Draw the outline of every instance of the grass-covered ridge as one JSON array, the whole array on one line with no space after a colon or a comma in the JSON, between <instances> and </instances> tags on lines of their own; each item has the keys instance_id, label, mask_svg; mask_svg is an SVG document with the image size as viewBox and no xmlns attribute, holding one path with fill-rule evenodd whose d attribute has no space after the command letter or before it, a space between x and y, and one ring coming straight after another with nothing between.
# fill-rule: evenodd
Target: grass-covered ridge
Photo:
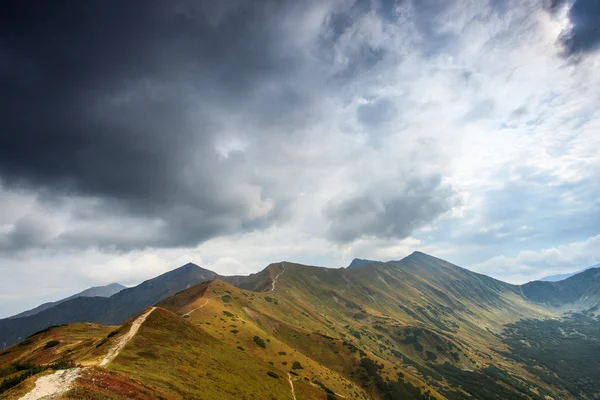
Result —
<instances>
[{"instance_id":1,"label":"grass-covered ridge","mask_svg":"<svg viewBox=\"0 0 600 400\"><path fill-rule=\"evenodd\" d=\"M195 398L212 399L235 398L242 386L244 394L259 399L263 393L271 393L277 398L288 398L290 393L289 384L284 380L275 380L268 377L266 372L282 373L261 360L217 340L200 328L189 323L184 319L166 310L159 308L150 315L132 340L110 366L111 370L143 382L151 387L155 387L163 393L176 398Z\"/></svg>"},{"instance_id":2,"label":"grass-covered ridge","mask_svg":"<svg viewBox=\"0 0 600 400\"><path fill-rule=\"evenodd\" d=\"M461 268L417 252L403 261L383 263L372 262L360 269L327 269L284 262L273 264L253 278L256 291L244 289L219 280L210 280L181 291L157 304L157 308L141 326L138 332L107 369L95 367L84 371L71 394L80 398L128 398L134 391L139 399L154 398L177 399L266 398L291 399L293 389L297 399L512 399L592 399L599 391L593 380L597 372L592 362L598 309L591 306L582 314L559 320L560 312L528 299L519 288ZM67 354L83 365L95 365L130 330L131 320L120 327L85 325L49 328L0 354L0 362L26 362L32 359L51 362ZM14 389L33 384L30 377ZM583 367L574 365L579 359L587 364Z\"/></svg>"}]
</instances>

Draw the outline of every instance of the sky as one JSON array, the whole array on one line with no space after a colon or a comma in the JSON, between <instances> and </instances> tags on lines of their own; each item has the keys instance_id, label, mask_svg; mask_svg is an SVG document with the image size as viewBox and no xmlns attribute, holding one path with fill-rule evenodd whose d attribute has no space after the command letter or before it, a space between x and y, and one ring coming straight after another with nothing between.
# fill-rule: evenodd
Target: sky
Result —
<instances>
[{"instance_id":1,"label":"sky","mask_svg":"<svg viewBox=\"0 0 600 400\"><path fill-rule=\"evenodd\" d=\"M190 261L224 275L252 273L280 260L337 268L348 265L354 257L394 261L418 250L514 284L600 263L600 3L596 0L310 0L152 1L27 2L9 1L0 17L0 290L0 318L93 286L117 282L131 286Z\"/></svg>"}]
</instances>

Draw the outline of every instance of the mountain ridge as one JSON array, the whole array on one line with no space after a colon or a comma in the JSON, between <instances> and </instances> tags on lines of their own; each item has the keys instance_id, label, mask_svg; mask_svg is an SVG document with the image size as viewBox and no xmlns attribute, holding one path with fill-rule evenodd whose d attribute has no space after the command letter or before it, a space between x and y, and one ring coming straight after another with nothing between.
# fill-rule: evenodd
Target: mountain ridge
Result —
<instances>
[{"instance_id":1,"label":"mountain ridge","mask_svg":"<svg viewBox=\"0 0 600 400\"><path fill-rule=\"evenodd\" d=\"M279 262L271 264L259 272L245 276L223 276L192 263L187 264L145 281L134 287L125 289L108 298L96 297L70 299L35 314L22 317L0 319L0 346L6 347L37 331L52 325L79 322L91 322L111 325L121 323L145 308L203 281L219 279L242 288L260 292L269 290L281 266L285 263L291 266L301 265L288 262ZM560 283L547 285L543 283L531 283L523 285L512 285L458 266L422 252L417 251L400 260L384 262L373 261L358 268L343 268L338 271L353 271L394 266L417 282L427 279L438 282L439 287L427 290L442 293L449 290L459 297L470 292L479 298L482 303L504 302L503 296L520 296L533 303L551 307L572 306L577 310L575 299L566 294L578 289L571 284ZM590 308L600 304L600 293L587 290L588 299L580 306ZM316 269L335 271L337 270L321 267L303 266ZM577 280L579 287L587 283Z\"/></svg>"},{"instance_id":2,"label":"mountain ridge","mask_svg":"<svg viewBox=\"0 0 600 400\"><path fill-rule=\"evenodd\" d=\"M44 303L32 309L21 312L12 316L6 317L9 319L19 318L33 315L67 301L80 297L109 297L127 288L127 287L117 283L112 283L107 285L91 287L80 292L62 299L56 301Z\"/></svg>"},{"instance_id":3,"label":"mountain ridge","mask_svg":"<svg viewBox=\"0 0 600 400\"><path fill-rule=\"evenodd\" d=\"M133 287L125 289L108 298L100 297L78 297L68 300L32 315L15 318L0 319L0 347L6 347L21 340L35 332L50 326L80 322L90 322L108 325L121 323L151 305L178 292L186 289L198 283L217 278L235 283L253 289L267 287L267 278L263 271L247 276L222 276L192 263L188 263L182 266L145 281Z\"/></svg>"},{"instance_id":4,"label":"mountain ridge","mask_svg":"<svg viewBox=\"0 0 600 400\"><path fill-rule=\"evenodd\" d=\"M499 400L544 398L591 399L600 389L593 379L600 371L593 362L578 363L589 358L582 345L594 351L600 325L596 310L588 307L600 288L600 271L589 271L559 283L538 282L541 288L508 284L418 251L398 261L374 262L360 268L324 268L284 261L272 263L256 274L223 278L214 272L188 264L109 298L79 298L57 306L61 314L84 318L90 311L99 318L120 318L132 309L119 310L139 296L146 300L161 298L151 306L157 307L119 355L106 367L93 367L86 378L76 383L71 395L94 399L109 392L115 399L127 398L131 392L122 392L122 385L150 390L167 399L197 398L202 390L202 398L249 397L269 393L274 399L289 399L293 389L298 399L457 399L470 398ZM123 321L120 328L79 323L47 329L0 353L0 371L22 362L50 362L67 358L86 365L95 365L124 334L142 309ZM578 312L565 313L575 298ZM523 331L538 341L529 343ZM560 303L557 308L547 300L554 299Z\"/></svg>"},{"instance_id":5,"label":"mountain ridge","mask_svg":"<svg viewBox=\"0 0 600 400\"><path fill-rule=\"evenodd\" d=\"M589 269L594 268L600 268L600 264L596 264L596 265L591 266L575 271L575 272L559 274L547 276L544 277L536 280L540 281L543 281L554 282L563 280L583 272Z\"/></svg>"}]
</instances>

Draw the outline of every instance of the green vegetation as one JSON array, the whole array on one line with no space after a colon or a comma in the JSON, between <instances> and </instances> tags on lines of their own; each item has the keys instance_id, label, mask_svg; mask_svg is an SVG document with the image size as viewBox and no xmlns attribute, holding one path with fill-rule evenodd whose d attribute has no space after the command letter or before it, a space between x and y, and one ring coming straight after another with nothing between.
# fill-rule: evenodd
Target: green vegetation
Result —
<instances>
[{"instance_id":1,"label":"green vegetation","mask_svg":"<svg viewBox=\"0 0 600 400\"><path fill-rule=\"evenodd\" d=\"M321 381L317 380L313 380L313 383L318 386L326 393L327 399L328 400L336 400L337 398L334 391L329 388L322 383Z\"/></svg>"},{"instance_id":2,"label":"green vegetation","mask_svg":"<svg viewBox=\"0 0 600 400\"><path fill-rule=\"evenodd\" d=\"M17 372L27 370L33 368L35 365L31 363L27 362L28 363L22 363L16 362L7 366L0 368L0 378L13 374Z\"/></svg>"},{"instance_id":3,"label":"green vegetation","mask_svg":"<svg viewBox=\"0 0 600 400\"><path fill-rule=\"evenodd\" d=\"M418 400L427 398L426 396L422 395L420 389L415 387L412 385L401 380L396 381L384 380L379 372L384 366L378 364L370 358L361 358L360 365L356 374L358 379L368 386L376 388L384 400L407 399L414 399Z\"/></svg>"},{"instance_id":4,"label":"green vegetation","mask_svg":"<svg viewBox=\"0 0 600 400\"><path fill-rule=\"evenodd\" d=\"M18 364L14 364L13 367L15 371L19 371L25 369L24 373L7 378L0 382L0 394L19 384L29 377L37 374L48 369L58 370L61 369L65 369L74 367L74 364L70 361L63 361L54 363L43 366L42 365Z\"/></svg>"},{"instance_id":5,"label":"green vegetation","mask_svg":"<svg viewBox=\"0 0 600 400\"><path fill-rule=\"evenodd\" d=\"M50 340L52 341L48 341L44 346L44 348L50 348L56 346L60 343L58 340Z\"/></svg>"},{"instance_id":6,"label":"green vegetation","mask_svg":"<svg viewBox=\"0 0 600 400\"><path fill-rule=\"evenodd\" d=\"M530 392L528 384L505 372L494 366L490 366L481 370L476 372L470 371L464 371L448 363L434 367L436 372L447 381L455 388L460 388L474 398L480 399L501 400L514 400L528 398ZM465 398L464 394L451 389L444 392L444 395L450 400L460 400Z\"/></svg>"},{"instance_id":7,"label":"green vegetation","mask_svg":"<svg viewBox=\"0 0 600 400\"><path fill-rule=\"evenodd\" d=\"M428 360L433 361L437 360L438 357L437 356L434 352L428 350L425 352Z\"/></svg>"},{"instance_id":8,"label":"green vegetation","mask_svg":"<svg viewBox=\"0 0 600 400\"><path fill-rule=\"evenodd\" d=\"M221 297L222 301L225 303L230 303L232 299L233 298L229 295L225 295Z\"/></svg>"},{"instance_id":9,"label":"green vegetation","mask_svg":"<svg viewBox=\"0 0 600 400\"><path fill-rule=\"evenodd\" d=\"M268 370L267 375L274 378L279 379L279 375L278 375L275 373L271 371L269 371Z\"/></svg>"},{"instance_id":10,"label":"green vegetation","mask_svg":"<svg viewBox=\"0 0 600 400\"><path fill-rule=\"evenodd\" d=\"M264 340L258 336L254 336L253 339L254 343L263 348L266 348L266 344Z\"/></svg>"},{"instance_id":11,"label":"green vegetation","mask_svg":"<svg viewBox=\"0 0 600 400\"><path fill-rule=\"evenodd\" d=\"M298 370L303 369L302 365L298 361L294 361L292 365L292 369L294 370Z\"/></svg>"},{"instance_id":12,"label":"green vegetation","mask_svg":"<svg viewBox=\"0 0 600 400\"><path fill-rule=\"evenodd\" d=\"M114 336L119 333L120 333L120 328L115 330L114 330L110 332L107 336L107 338L110 338Z\"/></svg>"},{"instance_id":13,"label":"green vegetation","mask_svg":"<svg viewBox=\"0 0 600 400\"><path fill-rule=\"evenodd\" d=\"M600 364L597 359L600 354L600 321L581 314L576 314L560 320L537 320L529 319L506 325L502 340L510 347L510 353L502 353L524 364L528 371L536 375L545 382L570 392L574 397L580 397L582 393L592 398L600 392L600 382L597 378L600 374Z\"/></svg>"},{"instance_id":14,"label":"green vegetation","mask_svg":"<svg viewBox=\"0 0 600 400\"><path fill-rule=\"evenodd\" d=\"M225 316L229 317L233 317L236 316L232 313L228 311L224 310L223 313Z\"/></svg>"}]
</instances>

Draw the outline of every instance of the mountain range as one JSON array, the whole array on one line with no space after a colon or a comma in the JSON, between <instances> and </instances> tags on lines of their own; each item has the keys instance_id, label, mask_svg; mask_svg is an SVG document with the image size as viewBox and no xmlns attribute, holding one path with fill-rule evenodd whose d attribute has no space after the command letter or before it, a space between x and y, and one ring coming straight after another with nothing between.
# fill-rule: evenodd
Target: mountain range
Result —
<instances>
[{"instance_id":1,"label":"mountain range","mask_svg":"<svg viewBox=\"0 0 600 400\"><path fill-rule=\"evenodd\" d=\"M117 293L126 288L125 286L117 283L113 283L108 285L102 286L92 287L78 293L57 301L44 303L30 310L22 312L8 318L19 318L33 315L53 307L59 304L73 299L79 297L109 297Z\"/></svg>"},{"instance_id":2,"label":"mountain range","mask_svg":"<svg viewBox=\"0 0 600 400\"><path fill-rule=\"evenodd\" d=\"M554 282L563 280L592 268L600 268L600 264L596 264L598 265L591 266L571 273L567 273L554 275L546 276L540 279L537 280L541 281L545 281Z\"/></svg>"},{"instance_id":3,"label":"mountain range","mask_svg":"<svg viewBox=\"0 0 600 400\"><path fill-rule=\"evenodd\" d=\"M0 353L0 378L18 380L34 368L51 368L61 362L82 367L65 398L118 399L122 398L207 399L240 398L319 399L595 399L600 393L600 368L594 360L600 350L600 269L592 268L560 282L533 282L516 286L468 270L418 251L401 260L386 262L360 260L350 268L324 268L279 261L250 276L222 276L191 263L108 297L76 297L30 316L0 320L0 341L12 346ZM33 372L15 384L6 384L5 396L17 398L31 389L37 378ZM103 364L111 353L115 358Z\"/></svg>"}]
</instances>

